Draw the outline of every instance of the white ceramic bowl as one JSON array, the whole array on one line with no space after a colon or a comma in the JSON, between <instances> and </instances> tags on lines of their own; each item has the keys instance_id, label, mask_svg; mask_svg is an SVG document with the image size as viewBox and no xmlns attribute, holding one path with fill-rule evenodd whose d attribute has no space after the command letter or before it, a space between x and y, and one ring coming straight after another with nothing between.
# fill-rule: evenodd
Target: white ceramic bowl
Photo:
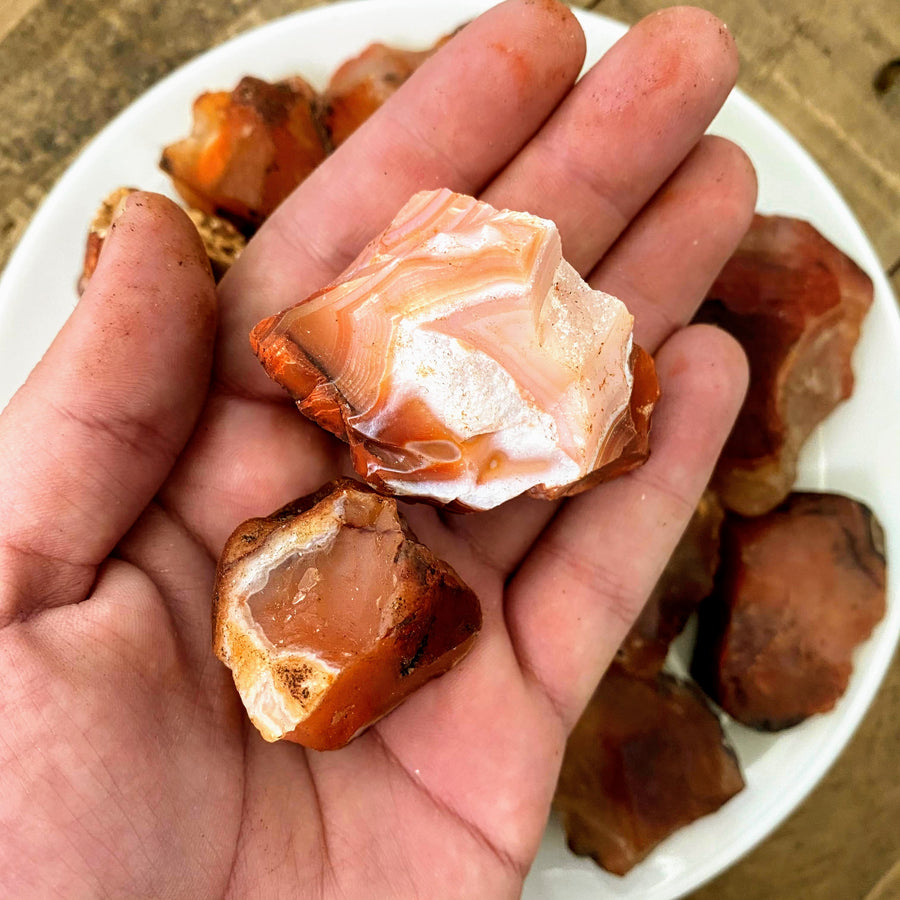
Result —
<instances>
[{"instance_id":1,"label":"white ceramic bowl","mask_svg":"<svg viewBox=\"0 0 900 900\"><path fill-rule=\"evenodd\" d=\"M0 281L0 407L6 404L72 310L86 229L101 198L119 185L132 185L173 195L168 179L156 168L161 148L189 132L191 103L202 90L229 88L245 73L272 79L299 72L320 87L338 64L374 39L421 48L493 4L488 0L358 0L293 15L241 36L205 54L165 79L121 114L91 142L50 193L20 243ZM783 128L744 95L735 90L710 129L739 143L753 159L760 177L759 209L806 218L868 271L876 286L875 304L865 324L855 360L857 385L853 398L834 412L808 443L801 462L800 487L846 492L870 504L886 528L889 561L900 559L900 323L896 303L873 250L847 206L822 171ZM525 886L526 899L606 897L660 900L677 897L724 870L776 827L801 802L842 750L868 707L887 668L900 631L900 591L895 569L889 572L889 611L869 642L859 649L849 689L834 711L776 735L764 735L729 722L726 728L744 769L748 787L716 813L680 830L624 878L616 878L568 852L559 823L551 819L538 858ZM595 14L577 13L588 38L588 64L594 62L625 30L624 26Z\"/></svg>"}]
</instances>

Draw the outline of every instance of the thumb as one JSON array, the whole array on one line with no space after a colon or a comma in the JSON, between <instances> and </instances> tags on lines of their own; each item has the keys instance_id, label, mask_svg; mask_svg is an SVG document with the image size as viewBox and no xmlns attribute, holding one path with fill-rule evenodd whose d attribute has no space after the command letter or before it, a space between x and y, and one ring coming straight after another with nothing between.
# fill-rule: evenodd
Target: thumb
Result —
<instances>
[{"instance_id":1,"label":"thumb","mask_svg":"<svg viewBox=\"0 0 900 900\"><path fill-rule=\"evenodd\" d=\"M191 432L207 391L215 332L216 293L205 252L193 224L179 208L162 196L137 192L129 197L106 239L99 264L82 299L40 363L0 417L0 503L4 511L0 529L0 625L29 616L39 608L84 599L93 582L96 569L158 490Z\"/></svg>"}]
</instances>

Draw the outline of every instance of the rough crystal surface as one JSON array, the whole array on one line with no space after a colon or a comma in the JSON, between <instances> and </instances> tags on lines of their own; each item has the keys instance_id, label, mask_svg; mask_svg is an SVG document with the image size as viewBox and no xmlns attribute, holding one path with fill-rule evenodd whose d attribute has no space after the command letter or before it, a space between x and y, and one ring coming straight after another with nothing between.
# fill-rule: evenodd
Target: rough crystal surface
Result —
<instances>
[{"instance_id":1,"label":"rough crystal surface","mask_svg":"<svg viewBox=\"0 0 900 900\"><path fill-rule=\"evenodd\" d=\"M425 682L449 669L467 653L482 622L478 600L449 566L416 541L398 512L396 502L346 478L267 517L245 521L228 540L216 573L215 648L217 655L228 665L251 719L267 741L285 738L316 749L337 749L384 715Z\"/></svg>"},{"instance_id":2,"label":"rough crystal surface","mask_svg":"<svg viewBox=\"0 0 900 900\"><path fill-rule=\"evenodd\" d=\"M333 74L323 96L322 118L334 148L341 144L383 104L440 45L423 51L406 50L376 42L366 47L360 54L345 61Z\"/></svg>"},{"instance_id":3,"label":"rough crystal surface","mask_svg":"<svg viewBox=\"0 0 900 900\"><path fill-rule=\"evenodd\" d=\"M721 562L714 593L701 606L699 634L692 667L695 677L728 714L748 726L775 731L791 726L813 714L830 710L846 689L852 669L852 655L884 615L886 574L882 528L867 507L851 498L833 494L795 493L768 515L752 518L728 515L722 529Z\"/></svg>"},{"instance_id":4,"label":"rough crystal surface","mask_svg":"<svg viewBox=\"0 0 900 900\"><path fill-rule=\"evenodd\" d=\"M161 168L170 175L178 192L192 208L229 219L244 232L254 231L290 192L324 159L327 153L323 131L316 114L316 92L299 75L273 84L247 75L231 91L204 92L194 101L192 134L165 148L160 163Z\"/></svg>"},{"instance_id":5,"label":"rough crystal surface","mask_svg":"<svg viewBox=\"0 0 900 900\"><path fill-rule=\"evenodd\" d=\"M718 719L697 687L664 674L647 679L635 677L614 664L605 676L568 741L554 803L563 822L570 848L577 854L591 856L601 867L622 876L674 831L715 810L743 788L744 782L733 751L727 744Z\"/></svg>"},{"instance_id":6,"label":"rough crystal surface","mask_svg":"<svg viewBox=\"0 0 900 900\"><path fill-rule=\"evenodd\" d=\"M524 213L497 210L470 197L442 190L418 193L336 281L295 306L256 325L250 343L271 377L285 387L305 414L349 442L355 470L378 490L468 509L489 509L523 492L550 498L560 497L641 464L648 454L649 416L659 392L651 359L632 343L632 317L621 300L591 289L562 257L559 234L553 223Z\"/></svg>"}]
</instances>

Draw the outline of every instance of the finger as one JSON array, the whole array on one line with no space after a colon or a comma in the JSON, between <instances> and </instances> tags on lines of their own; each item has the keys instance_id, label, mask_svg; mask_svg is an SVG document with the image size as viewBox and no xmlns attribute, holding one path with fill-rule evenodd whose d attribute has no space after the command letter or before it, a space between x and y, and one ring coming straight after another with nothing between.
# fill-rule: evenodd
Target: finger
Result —
<instances>
[{"instance_id":1,"label":"finger","mask_svg":"<svg viewBox=\"0 0 900 900\"><path fill-rule=\"evenodd\" d=\"M653 349L692 318L718 273L734 251L749 226L756 202L757 180L751 161L738 146L723 138L709 136L702 139L672 178L663 186L590 275L590 285L624 299L635 316L635 339L640 345Z\"/></svg>"},{"instance_id":2,"label":"finger","mask_svg":"<svg viewBox=\"0 0 900 900\"><path fill-rule=\"evenodd\" d=\"M624 299L635 317L635 340L652 351L674 330L689 322L713 280L736 247L751 222L756 196L756 179L751 163L737 146L722 138L705 137L632 223L589 278L593 286ZM555 513L558 504L521 498L479 517L443 517L451 532L503 578L508 576Z\"/></svg>"},{"instance_id":3,"label":"finger","mask_svg":"<svg viewBox=\"0 0 900 900\"><path fill-rule=\"evenodd\" d=\"M455 820L468 822L510 869L521 869L523 875L538 848L566 734L547 702L534 702L533 685L523 678L506 633L486 625L471 652L457 667L419 691L372 729L372 735L441 807L451 812ZM478 896L499 896L505 893L478 893ZM460 765L462 759L471 760L470 765Z\"/></svg>"},{"instance_id":4,"label":"finger","mask_svg":"<svg viewBox=\"0 0 900 900\"><path fill-rule=\"evenodd\" d=\"M521 495L496 508L475 514L459 514L411 504L403 511L419 538L442 558L457 559L463 554L471 556L480 570L485 570L503 583L558 508L559 502L533 498L526 495Z\"/></svg>"},{"instance_id":5,"label":"finger","mask_svg":"<svg viewBox=\"0 0 900 900\"><path fill-rule=\"evenodd\" d=\"M722 22L703 10L677 6L645 17L612 47L581 81L535 137L486 190L483 198L496 205L522 208L555 221L560 229L565 257L582 273L587 273L695 145L731 90L737 74L738 60L733 38Z\"/></svg>"},{"instance_id":6,"label":"finger","mask_svg":"<svg viewBox=\"0 0 900 900\"><path fill-rule=\"evenodd\" d=\"M695 326L675 334L657 355L662 394L654 425L653 455L643 468L568 501L511 582L507 603L507 619L520 663L540 691L546 693L568 727L573 724L660 575L698 501L740 406L746 385L747 371L742 351L730 337L712 327Z\"/></svg>"},{"instance_id":7,"label":"finger","mask_svg":"<svg viewBox=\"0 0 900 900\"><path fill-rule=\"evenodd\" d=\"M218 355L219 377L231 386L263 396L280 397L282 392L268 380L248 349L247 333L258 320L302 299L339 273L417 190L442 186L475 194L533 134L576 79L583 60L585 39L572 13L554 0L508 0L474 21L426 62L401 89L282 204L251 242L222 283L222 337Z\"/></svg>"},{"instance_id":8,"label":"finger","mask_svg":"<svg viewBox=\"0 0 900 900\"><path fill-rule=\"evenodd\" d=\"M154 495L190 433L204 397L209 376L215 327L215 292L207 258L193 224L174 204L158 195L133 194L106 241L99 265L84 296L45 356L0 418L0 492L5 512L0 527L0 622L29 615L39 607L81 600L91 586L96 568Z\"/></svg>"},{"instance_id":9,"label":"finger","mask_svg":"<svg viewBox=\"0 0 900 900\"><path fill-rule=\"evenodd\" d=\"M641 343L653 351L672 328L686 323L745 231L755 204L756 184L752 166L740 150L725 140L700 137L733 85L738 65L733 40L720 21L700 10L685 8L664 11L640 22L582 80L547 123L482 195L494 205L529 209L558 222L566 253L584 273L617 236L607 264L597 269L595 285L625 299L636 320L636 333ZM557 504L520 498L488 514L475 517L442 516L450 535L443 537L425 513L411 512L417 526L451 550L453 540L462 542L480 561L505 579L555 513ZM621 230L634 213L636 218L620 237Z\"/></svg>"}]
</instances>

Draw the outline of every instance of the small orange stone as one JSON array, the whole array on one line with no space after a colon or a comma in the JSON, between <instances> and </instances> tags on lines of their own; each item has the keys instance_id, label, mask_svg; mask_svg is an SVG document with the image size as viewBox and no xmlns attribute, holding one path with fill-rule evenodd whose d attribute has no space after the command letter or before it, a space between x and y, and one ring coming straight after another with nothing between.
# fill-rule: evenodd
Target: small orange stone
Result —
<instances>
[{"instance_id":1,"label":"small orange stone","mask_svg":"<svg viewBox=\"0 0 900 900\"><path fill-rule=\"evenodd\" d=\"M243 523L228 540L217 570L214 651L229 667L250 717L266 741L287 739L318 750L338 749L383 716L428 680L446 672L468 652L482 623L478 599L449 566L415 540L393 501L352 480L342 479L267 516Z\"/></svg>"}]
</instances>

